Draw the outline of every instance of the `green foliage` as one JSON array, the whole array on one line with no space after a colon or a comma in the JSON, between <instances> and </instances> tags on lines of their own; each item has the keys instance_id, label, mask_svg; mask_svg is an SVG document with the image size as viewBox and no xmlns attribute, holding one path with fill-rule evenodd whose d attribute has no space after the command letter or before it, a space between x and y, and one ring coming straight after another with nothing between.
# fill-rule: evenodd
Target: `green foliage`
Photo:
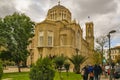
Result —
<instances>
[{"instance_id":1,"label":"green foliage","mask_svg":"<svg viewBox=\"0 0 120 80\"><path fill-rule=\"evenodd\" d=\"M64 66L67 72L69 71L70 63L66 62L65 61Z\"/></svg>"},{"instance_id":2,"label":"green foliage","mask_svg":"<svg viewBox=\"0 0 120 80\"><path fill-rule=\"evenodd\" d=\"M12 60L12 56L11 52L7 51L3 51L0 53L0 57L2 61L8 60Z\"/></svg>"},{"instance_id":3,"label":"green foliage","mask_svg":"<svg viewBox=\"0 0 120 80\"><path fill-rule=\"evenodd\" d=\"M62 54L61 56L59 56L55 57L54 61L55 65L56 68L61 70L61 69L63 66L66 59Z\"/></svg>"},{"instance_id":4,"label":"green foliage","mask_svg":"<svg viewBox=\"0 0 120 80\"><path fill-rule=\"evenodd\" d=\"M62 55L60 56L55 57L54 61L55 65L55 66L59 71L60 79L62 80L61 71L63 66L66 59L67 58Z\"/></svg>"},{"instance_id":5,"label":"green foliage","mask_svg":"<svg viewBox=\"0 0 120 80\"><path fill-rule=\"evenodd\" d=\"M70 63L66 62L64 64L65 70L66 68L67 75L68 77L68 72L70 67Z\"/></svg>"},{"instance_id":6,"label":"green foliage","mask_svg":"<svg viewBox=\"0 0 120 80\"><path fill-rule=\"evenodd\" d=\"M26 62L27 56L28 58L29 53L27 49L27 47L31 41L30 40L34 35L33 36L34 26L35 25L34 22L31 21L29 17L28 17L24 14L15 13L12 15L6 16L4 19L0 20L0 26L1 24L0 29L1 33L0 34L0 40L2 37L2 41L0 43L3 43L3 41L5 45L7 45L6 47L8 51L10 51L12 53L12 57L15 62L18 66L19 67L21 61L24 62ZM2 47L3 45L4 44L0 44ZM19 71L20 73L20 68Z\"/></svg>"},{"instance_id":7,"label":"green foliage","mask_svg":"<svg viewBox=\"0 0 120 80\"><path fill-rule=\"evenodd\" d=\"M102 58L101 59L101 54L97 52L94 52L92 56L93 62L95 64L101 64Z\"/></svg>"},{"instance_id":8,"label":"green foliage","mask_svg":"<svg viewBox=\"0 0 120 80\"><path fill-rule=\"evenodd\" d=\"M62 74L63 80L82 80L82 76L80 74L76 74L72 72L68 72L69 76L66 76L66 72L62 72ZM59 73L56 72L54 79L55 80L61 80L59 76Z\"/></svg>"},{"instance_id":9,"label":"green foliage","mask_svg":"<svg viewBox=\"0 0 120 80\"><path fill-rule=\"evenodd\" d=\"M33 66L30 71L30 80L53 80L55 75L54 67L53 69L51 58L50 60L47 56L46 58L42 58L44 59L41 58L37 61L36 65Z\"/></svg>"},{"instance_id":10,"label":"green foliage","mask_svg":"<svg viewBox=\"0 0 120 80\"><path fill-rule=\"evenodd\" d=\"M97 38L96 41L99 46L96 48L97 53L100 53L101 55L101 63L99 63L103 65L103 53L104 55L103 51L104 45L108 42L108 38L105 36L101 36ZM97 61L97 63L98 63L98 62Z\"/></svg>"},{"instance_id":11,"label":"green foliage","mask_svg":"<svg viewBox=\"0 0 120 80\"><path fill-rule=\"evenodd\" d=\"M76 73L80 73L80 65L85 62L87 58L85 56L79 55L74 55L70 58L68 59L73 63L74 67L74 72Z\"/></svg>"},{"instance_id":12,"label":"green foliage","mask_svg":"<svg viewBox=\"0 0 120 80\"><path fill-rule=\"evenodd\" d=\"M17 73L19 72L14 72L12 73L4 73L2 77L3 80L31 80L29 78L29 72L25 72ZM10 79L8 79L8 78L9 78Z\"/></svg>"},{"instance_id":13,"label":"green foliage","mask_svg":"<svg viewBox=\"0 0 120 80\"><path fill-rule=\"evenodd\" d=\"M6 26L5 26L3 21L1 17L0 20L0 52L2 47L6 47L7 37L9 31L9 27L8 30Z\"/></svg>"},{"instance_id":14,"label":"green foliage","mask_svg":"<svg viewBox=\"0 0 120 80\"><path fill-rule=\"evenodd\" d=\"M12 80L30 80L29 77L29 72L25 72L17 73L19 72L16 72L12 73L4 73L2 79L5 79L10 78ZM76 74L72 72L69 72L69 76L70 77L66 76L66 72L62 72L63 79L66 80L82 80L82 78L80 74ZM60 80L59 75L59 73L57 71L55 74L54 80Z\"/></svg>"},{"instance_id":15,"label":"green foliage","mask_svg":"<svg viewBox=\"0 0 120 80\"><path fill-rule=\"evenodd\" d=\"M3 60L3 67L10 66L15 66L15 62L11 61L9 61L5 60L4 62Z\"/></svg>"},{"instance_id":16,"label":"green foliage","mask_svg":"<svg viewBox=\"0 0 120 80\"><path fill-rule=\"evenodd\" d=\"M0 80L1 80L3 73L3 69L1 59L0 61Z\"/></svg>"}]
</instances>

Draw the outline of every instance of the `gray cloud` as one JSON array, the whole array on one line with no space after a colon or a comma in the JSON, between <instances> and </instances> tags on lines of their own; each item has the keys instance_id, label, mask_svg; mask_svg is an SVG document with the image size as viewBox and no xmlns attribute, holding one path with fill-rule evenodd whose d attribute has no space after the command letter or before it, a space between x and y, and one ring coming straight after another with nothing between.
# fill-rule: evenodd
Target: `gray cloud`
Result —
<instances>
[{"instance_id":1,"label":"gray cloud","mask_svg":"<svg viewBox=\"0 0 120 80\"><path fill-rule=\"evenodd\" d=\"M114 0L68 0L66 1L62 0L61 3L62 4L68 8L72 12L73 16L73 18L75 18L79 20L82 20L87 18L87 16L90 16L94 18L94 17L103 15L107 14L118 11L115 9L117 9L117 5ZM44 16L45 17L47 13L47 10L55 5L57 5L57 1L59 0L27 0L31 2L31 3L28 10L22 11L20 12L24 12L28 14L29 15L31 16L29 17L33 17L37 19L39 15L41 20L43 17L41 16ZM3 16L14 12L17 11L14 4L12 3L16 0L8 1L10 0L0 0L0 4L3 4L1 5L0 6L0 12L1 10L0 16Z\"/></svg>"},{"instance_id":2,"label":"gray cloud","mask_svg":"<svg viewBox=\"0 0 120 80\"><path fill-rule=\"evenodd\" d=\"M45 4L43 3L32 2L32 3L29 7L29 8L26 12L27 15L31 17L34 21L39 21L44 18L45 18L45 14L46 14L43 8L41 7ZM38 2L39 2L39 1L38 0Z\"/></svg>"},{"instance_id":3,"label":"gray cloud","mask_svg":"<svg viewBox=\"0 0 120 80\"><path fill-rule=\"evenodd\" d=\"M72 12L75 12L75 14L72 14L76 17L80 17L78 18L83 19L87 17L88 16L94 17L95 16L107 14L112 12L116 12L117 10L116 11L117 7L117 4L113 1L115 0L76 0L78 1L73 1L73 4L76 6L74 7L73 5L72 9Z\"/></svg>"},{"instance_id":4,"label":"gray cloud","mask_svg":"<svg viewBox=\"0 0 120 80\"><path fill-rule=\"evenodd\" d=\"M0 17L5 17L3 16L9 15L16 11L16 10L12 1L8 0L0 0Z\"/></svg>"},{"instance_id":5,"label":"gray cloud","mask_svg":"<svg viewBox=\"0 0 120 80\"><path fill-rule=\"evenodd\" d=\"M89 20L88 19L87 17L90 16L90 21L93 21L95 26L95 37L99 36L100 35L104 35L108 33L109 31L113 29L118 30L119 27L120 29L120 0L61 0L61 5L65 6L67 8L71 11L73 20L75 17L77 20L81 25L84 30L85 28L84 23ZM49 9L58 4L57 0L25 0L29 2L28 8L27 9L23 9L19 10L19 12L20 12L24 13L30 17L33 21L40 22L40 21L45 19L48 9ZM0 0L0 17L4 17L5 16L13 13L17 11L18 11L18 10L15 5L18 0ZM116 35L116 38L119 39L120 35ZM120 31L118 31L118 34L120 34Z\"/></svg>"},{"instance_id":6,"label":"gray cloud","mask_svg":"<svg viewBox=\"0 0 120 80\"><path fill-rule=\"evenodd\" d=\"M56 1L54 0L31 0L31 5L30 3L29 9L30 10L26 11L26 14L32 18L32 20L37 21L35 22L40 22L40 21L45 19L47 14L48 8L49 10L52 6L53 8L53 4L54 6Z\"/></svg>"}]
</instances>

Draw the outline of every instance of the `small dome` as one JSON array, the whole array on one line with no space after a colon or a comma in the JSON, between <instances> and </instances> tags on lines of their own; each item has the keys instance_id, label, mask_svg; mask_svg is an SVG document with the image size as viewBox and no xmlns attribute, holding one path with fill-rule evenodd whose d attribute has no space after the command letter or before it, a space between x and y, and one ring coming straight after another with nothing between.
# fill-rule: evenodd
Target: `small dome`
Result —
<instances>
[{"instance_id":1,"label":"small dome","mask_svg":"<svg viewBox=\"0 0 120 80\"><path fill-rule=\"evenodd\" d=\"M71 12L65 7L59 4L55 6L48 10L47 17L47 19L54 21L61 20L67 20L69 23L71 20Z\"/></svg>"}]
</instances>

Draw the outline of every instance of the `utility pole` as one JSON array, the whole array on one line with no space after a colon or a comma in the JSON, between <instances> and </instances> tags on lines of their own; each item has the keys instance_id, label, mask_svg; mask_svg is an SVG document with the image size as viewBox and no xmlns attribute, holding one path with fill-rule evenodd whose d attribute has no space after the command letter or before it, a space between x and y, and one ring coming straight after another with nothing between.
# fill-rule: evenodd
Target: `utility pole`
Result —
<instances>
[{"instance_id":1,"label":"utility pole","mask_svg":"<svg viewBox=\"0 0 120 80\"><path fill-rule=\"evenodd\" d=\"M110 41L111 37L110 34L113 33L117 32L114 30L113 30L109 32L107 36L108 36L109 42L109 63L110 75L109 80L112 80L112 76L111 69L112 68L111 63L112 65L111 53L110 46L111 46L110 42L112 41Z\"/></svg>"}]
</instances>

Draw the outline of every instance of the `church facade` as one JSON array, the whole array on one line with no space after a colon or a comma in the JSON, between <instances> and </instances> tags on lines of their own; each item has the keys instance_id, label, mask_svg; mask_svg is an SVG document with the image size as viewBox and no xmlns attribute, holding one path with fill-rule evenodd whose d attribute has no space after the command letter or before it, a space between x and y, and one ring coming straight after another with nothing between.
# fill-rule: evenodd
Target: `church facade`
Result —
<instances>
[{"instance_id":1,"label":"church facade","mask_svg":"<svg viewBox=\"0 0 120 80\"><path fill-rule=\"evenodd\" d=\"M77 24L75 20L72 20L71 12L65 7L60 4L59 4L49 9L45 20L41 22L36 24L35 29L35 35L33 39L32 38L32 42L28 48L30 52L30 55L28 59L28 64L34 63L41 57L49 56L62 55L69 57L76 54L80 54L88 57L88 59L86 63L89 63L90 59L90 54L91 56L94 50L94 26L93 22L87 22L85 23L86 27L86 35L84 40L83 35L83 31L78 23Z\"/></svg>"}]
</instances>

